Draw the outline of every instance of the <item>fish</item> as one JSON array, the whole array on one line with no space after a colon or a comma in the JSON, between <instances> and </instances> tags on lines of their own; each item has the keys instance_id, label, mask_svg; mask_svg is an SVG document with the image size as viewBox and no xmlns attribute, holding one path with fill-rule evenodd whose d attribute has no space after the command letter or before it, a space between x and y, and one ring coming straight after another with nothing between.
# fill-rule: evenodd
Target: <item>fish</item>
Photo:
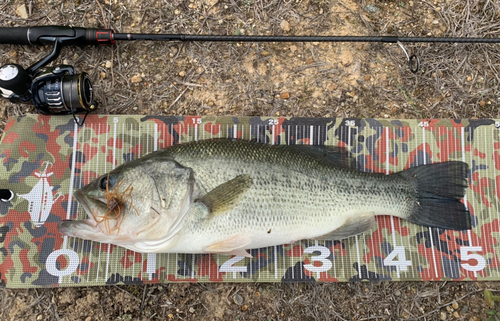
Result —
<instances>
[{"instance_id":1,"label":"fish","mask_svg":"<svg viewBox=\"0 0 500 321\"><path fill-rule=\"evenodd\" d=\"M471 228L471 214L462 200L468 187L468 164L460 161L451 161L421 165L388 175L360 170L353 156L342 148L330 146L290 145L273 145L238 139L211 139L178 144L152 153L124 164L105 174L78 190L73 195L87 215L86 219L61 221L57 227L63 235L117 245L140 253L189 253L193 254L212 253L251 257L247 250L297 242L304 239L339 240L368 231L374 224L376 215L391 215L422 226L465 231Z\"/></svg>"}]
</instances>

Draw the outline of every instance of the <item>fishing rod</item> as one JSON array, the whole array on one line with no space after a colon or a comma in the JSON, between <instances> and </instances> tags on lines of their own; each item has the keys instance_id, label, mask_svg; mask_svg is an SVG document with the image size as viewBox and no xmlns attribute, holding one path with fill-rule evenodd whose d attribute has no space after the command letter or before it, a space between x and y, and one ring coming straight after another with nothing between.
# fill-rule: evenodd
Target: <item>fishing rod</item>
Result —
<instances>
[{"instance_id":1,"label":"fishing rod","mask_svg":"<svg viewBox=\"0 0 500 321\"><path fill-rule=\"evenodd\" d=\"M97 109L98 103L94 99L92 83L89 79L88 74L84 72L77 74L71 65L58 65L51 67L43 68L56 59L64 46L111 45L118 41L177 41L232 42L362 42L397 43L403 50L407 58L410 71L416 73L420 67L419 58L414 54L410 56L406 51L402 43L500 43L500 38L434 37L363 36L281 36L203 35L169 34L116 33L111 29L94 29L64 26L37 26L27 27L0 28L0 44L37 45L54 45L52 52L42 59L26 69L17 64L6 64L0 68L0 93L2 97L8 99L14 103L31 103L41 114L62 115L73 115L77 124L81 126L85 120L78 124L75 113L86 112L85 118L90 111Z\"/></svg>"}]
</instances>

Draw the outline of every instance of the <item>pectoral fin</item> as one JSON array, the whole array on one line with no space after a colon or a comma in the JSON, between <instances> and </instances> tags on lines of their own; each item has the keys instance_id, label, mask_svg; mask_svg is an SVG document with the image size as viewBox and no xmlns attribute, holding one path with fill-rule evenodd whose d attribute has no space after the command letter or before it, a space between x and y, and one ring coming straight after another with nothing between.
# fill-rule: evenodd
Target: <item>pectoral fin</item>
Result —
<instances>
[{"instance_id":1,"label":"pectoral fin","mask_svg":"<svg viewBox=\"0 0 500 321\"><path fill-rule=\"evenodd\" d=\"M350 218L340 227L329 233L315 238L319 240L338 240L352 236L362 233L371 228L375 221L375 216L373 212L359 214Z\"/></svg>"},{"instance_id":2,"label":"pectoral fin","mask_svg":"<svg viewBox=\"0 0 500 321\"><path fill-rule=\"evenodd\" d=\"M208 209L210 214L214 216L224 213L231 209L240 201L241 197L253 184L252 176L245 174L239 176L218 186L206 194L196 202L202 202Z\"/></svg>"},{"instance_id":3,"label":"pectoral fin","mask_svg":"<svg viewBox=\"0 0 500 321\"><path fill-rule=\"evenodd\" d=\"M247 257L253 257L249 253L245 251L245 247L251 243L251 238L247 236L240 235L236 235L228 239L215 243L204 248L204 251L208 253L224 254L231 255L237 255Z\"/></svg>"}]
</instances>

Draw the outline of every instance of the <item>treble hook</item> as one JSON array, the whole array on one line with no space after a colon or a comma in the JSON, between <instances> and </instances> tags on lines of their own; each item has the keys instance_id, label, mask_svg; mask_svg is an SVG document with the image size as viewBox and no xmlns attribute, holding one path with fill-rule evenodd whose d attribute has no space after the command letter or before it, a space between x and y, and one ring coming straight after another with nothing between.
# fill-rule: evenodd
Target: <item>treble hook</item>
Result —
<instances>
[{"instance_id":1,"label":"treble hook","mask_svg":"<svg viewBox=\"0 0 500 321\"><path fill-rule=\"evenodd\" d=\"M398 41L397 43L401 48L405 54L407 58L410 71L413 73L417 73L420 68L420 62L418 56L417 57L414 53L412 56L409 56L406 50L402 44ZM417 67L413 68L414 62L413 64L414 60L416 62L416 66Z\"/></svg>"}]
</instances>

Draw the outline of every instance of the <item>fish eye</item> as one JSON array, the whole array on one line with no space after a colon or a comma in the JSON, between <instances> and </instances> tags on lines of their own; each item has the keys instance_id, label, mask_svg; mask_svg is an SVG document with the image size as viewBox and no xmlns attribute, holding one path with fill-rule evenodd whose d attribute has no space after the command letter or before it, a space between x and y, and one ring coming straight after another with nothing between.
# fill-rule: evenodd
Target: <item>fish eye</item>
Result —
<instances>
[{"instance_id":1,"label":"fish eye","mask_svg":"<svg viewBox=\"0 0 500 321\"><path fill-rule=\"evenodd\" d=\"M101 189L104 190L108 189L113 187L116 182L115 177L111 175L107 175L100 179L100 184L99 184ZM108 180L109 177L109 182Z\"/></svg>"}]
</instances>

